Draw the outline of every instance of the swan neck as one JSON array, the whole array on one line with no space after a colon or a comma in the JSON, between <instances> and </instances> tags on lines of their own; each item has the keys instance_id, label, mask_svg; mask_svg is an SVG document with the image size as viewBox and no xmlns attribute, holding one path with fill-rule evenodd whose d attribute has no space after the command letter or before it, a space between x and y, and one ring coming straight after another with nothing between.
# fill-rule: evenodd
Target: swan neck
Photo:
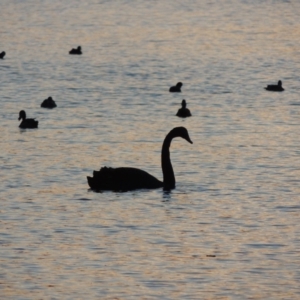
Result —
<instances>
[{"instance_id":1,"label":"swan neck","mask_svg":"<svg viewBox=\"0 0 300 300\"><path fill-rule=\"evenodd\" d=\"M163 143L161 156L161 160L163 176L163 181L164 189L167 190L175 188L175 178L173 169L170 158L170 152L169 150L173 136L169 133L166 137Z\"/></svg>"}]
</instances>

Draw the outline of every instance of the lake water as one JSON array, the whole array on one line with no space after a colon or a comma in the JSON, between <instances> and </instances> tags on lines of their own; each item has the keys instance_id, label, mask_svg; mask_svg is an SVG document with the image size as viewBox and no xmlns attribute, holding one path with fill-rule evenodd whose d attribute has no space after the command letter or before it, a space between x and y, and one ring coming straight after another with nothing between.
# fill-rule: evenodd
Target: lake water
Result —
<instances>
[{"instance_id":1,"label":"lake water","mask_svg":"<svg viewBox=\"0 0 300 300\"><path fill-rule=\"evenodd\" d=\"M0 62L0 133L1 184L0 189L0 299L7 299L224 299L300 299L300 134L300 1L199 0L177 1L105 1L97 0L83 1L1 0L0 5L0 52L5 50L6 56ZM193 145L179 138L174 140L171 147L171 158L177 182L176 189L167 194L160 189L121 193L111 192L96 193L90 190L85 179L102 166L126 166L140 168L161 179L160 154L163 139L172 127L183 126L188 129ZM19 130L18 114L21 109L39 121L39 129ZM175 116L184 98L192 114L192 118L180 119ZM285 91L281 93L267 92L264 87L282 80ZM59 107L51 110L41 108L40 103L51 95ZM183 82L182 93L169 93L168 88L179 81ZM70 56L68 50L82 45L83 56Z\"/></svg>"}]
</instances>

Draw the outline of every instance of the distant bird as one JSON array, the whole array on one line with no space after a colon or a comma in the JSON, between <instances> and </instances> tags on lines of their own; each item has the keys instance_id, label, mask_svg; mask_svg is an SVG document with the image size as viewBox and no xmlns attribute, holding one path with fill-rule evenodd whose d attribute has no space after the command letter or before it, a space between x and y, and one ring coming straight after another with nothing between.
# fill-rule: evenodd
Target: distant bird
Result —
<instances>
[{"instance_id":1,"label":"distant bird","mask_svg":"<svg viewBox=\"0 0 300 300\"><path fill-rule=\"evenodd\" d=\"M48 99L46 99L41 103L41 107L46 108L52 109L53 108L57 107L56 103L55 102L52 98L53 97L48 97Z\"/></svg>"},{"instance_id":2,"label":"distant bird","mask_svg":"<svg viewBox=\"0 0 300 300\"><path fill-rule=\"evenodd\" d=\"M73 49L69 51L69 54L77 55L81 55L82 54L81 47L82 46L78 46L77 49L73 48Z\"/></svg>"},{"instance_id":3,"label":"distant bird","mask_svg":"<svg viewBox=\"0 0 300 300\"><path fill-rule=\"evenodd\" d=\"M180 82L179 82L175 85L177 86L174 86L170 87L169 92L181 92L181 88L183 84Z\"/></svg>"},{"instance_id":4,"label":"distant bird","mask_svg":"<svg viewBox=\"0 0 300 300\"><path fill-rule=\"evenodd\" d=\"M170 153L169 149L172 141L175 137L180 137L192 144L193 143L190 138L187 129L183 127L176 127L169 132L165 138L162 146L161 157L161 164L163 175L163 182L157 179L148 173L140 169L128 167L112 168L103 167L98 171L93 171L93 177L87 176L88 183L91 189L97 191L105 190L120 191L127 191L139 189L154 189L162 187L166 190L174 189L176 183L173 169L170 158Z\"/></svg>"},{"instance_id":5,"label":"distant bird","mask_svg":"<svg viewBox=\"0 0 300 300\"><path fill-rule=\"evenodd\" d=\"M19 127L24 129L27 128L37 128L38 126L38 121L37 121L34 119L26 119L26 114L24 110L21 110L19 113L19 120L18 118L19 122L21 119L22 121L19 126Z\"/></svg>"},{"instance_id":6,"label":"distant bird","mask_svg":"<svg viewBox=\"0 0 300 300\"><path fill-rule=\"evenodd\" d=\"M3 59L6 54L4 51L0 53L0 59Z\"/></svg>"},{"instance_id":7,"label":"distant bird","mask_svg":"<svg viewBox=\"0 0 300 300\"><path fill-rule=\"evenodd\" d=\"M182 108L179 109L176 115L177 116L183 118L189 117L192 116L189 109L187 108L186 107L186 102L183 98L181 105L182 105Z\"/></svg>"},{"instance_id":8,"label":"distant bird","mask_svg":"<svg viewBox=\"0 0 300 300\"><path fill-rule=\"evenodd\" d=\"M279 92L284 91L284 88L282 88L282 82L283 81L279 80L277 85L269 85L266 87L264 88L269 91L274 91Z\"/></svg>"}]
</instances>

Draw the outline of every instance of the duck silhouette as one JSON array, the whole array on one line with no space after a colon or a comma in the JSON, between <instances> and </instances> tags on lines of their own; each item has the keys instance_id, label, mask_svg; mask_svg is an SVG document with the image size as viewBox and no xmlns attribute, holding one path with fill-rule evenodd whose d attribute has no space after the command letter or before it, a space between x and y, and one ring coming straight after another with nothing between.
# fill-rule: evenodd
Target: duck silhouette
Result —
<instances>
[{"instance_id":1,"label":"duck silhouette","mask_svg":"<svg viewBox=\"0 0 300 300\"><path fill-rule=\"evenodd\" d=\"M56 103L55 102L52 98L53 97L48 97L48 99L46 99L41 103L41 107L46 108L52 109L53 108L57 107Z\"/></svg>"},{"instance_id":2,"label":"duck silhouette","mask_svg":"<svg viewBox=\"0 0 300 300\"><path fill-rule=\"evenodd\" d=\"M3 59L6 54L3 50L0 54L0 59Z\"/></svg>"},{"instance_id":3,"label":"duck silhouette","mask_svg":"<svg viewBox=\"0 0 300 300\"><path fill-rule=\"evenodd\" d=\"M82 46L78 46L77 49L73 48L73 49L69 51L69 54L77 55L81 55L82 54L81 47Z\"/></svg>"},{"instance_id":4,"label":"duck silhouette","mask_svg":"<svg viewBox=\"0 0 300 300\"><path fill-rule=\"evenodd\" d=\"M284 88L282 88L282 82L283 81L279 80L277 85L269 85L266 87L265 88L266 90L271 91L275 91L279 92L284 91Z\"/></svg>"},{"instance_id":5,"label":"duck silhouette","mask_svg":"<svg viewBox=\"0 0 300 300\"><path fill-rule=\"evenodd\" d=\"M37 121L34 119L27 119L26 116L26 112L23 110L22 109L19 113L19 119L18 117L19 122L21 119L22 121L19 126L19 127L24 129L27 128L38 128L38 121Z\"/></svg>"},{"instance_id":6,"label":"duck silhouette","mask_svg":"<svg viewBox=\"0 0 300 300\"><path fill-rule=\"evenodd\" d=\"M182 108L179 109L176 115L177 116L183 118L189 117L192 116L189 109L187 108L186 107L186 102L183 98L181 105L182 105Z\"/></svg>"},{"instance_id":7,"label":"duck silhouette","mask_svg":"<svg viewBox=\"0 0 300 300\"><path fill-rule=\"evenodd\" d=\"M93 177L87 177L88 184L92 190L100 191L102 190L123 191L127 191L139 189L154 189L162 187L165 190L170 190L175 188L175 176L171 162L169 149L173 138L180 137L192 144L193 143L190 138L187 129L184 127L176 127L169 132L165 138L162 146L161 159L161 164L163 175L163 182L157 179L145 171L135 168L128 167L112 168L103 167L98 171L93 171Z\"/></svg>"},{"instance_id":8,"label":"duck silhouette","mask_svg":"<svg viewBox=\"0 0 300 300\"><path fill-rule=\"evenodd\" d=\"M177 86L174 86L170 87L169 92L181 92L181 88L183 84L180 82L179 82L175 85Z\"/></svg>"}]
</instances>

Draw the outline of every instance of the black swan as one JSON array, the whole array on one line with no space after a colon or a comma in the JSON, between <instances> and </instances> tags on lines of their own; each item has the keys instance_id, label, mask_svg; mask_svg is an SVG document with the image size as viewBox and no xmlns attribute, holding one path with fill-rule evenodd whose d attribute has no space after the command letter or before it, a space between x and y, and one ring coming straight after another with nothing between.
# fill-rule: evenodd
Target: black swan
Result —
<instances>
[{"instance_id":1,"label":"black swan","mask_svg":"<svg viewBox=\"0 0 300 300\"><path fill-rule=\"evenodd\" d=\"M179 109L176 115L177 116L183 118L189 117L192 116L189 109L187 108L186 107L186 102L183 98L181 105L182 105L182 108Z\"/></svg>"},{"instance_id":2,"label":"black swan","mask_svg":"<svg viewBox=\"0 0 300 300\"><path fill-rule=\"evenodd\" d=\"M175 85L177 86L174 86L170 87L169 92L181 92L181 88L183 84L180 82L179 82Z\"/></svg>"},{"instance_id":3,"label":"black swan","mask_svg":"<svg viewBox=\"0 0 300 300\"><path fill-rule=\"evenodd\" d=\"M0 53L0 59L3 59L6 54L4 51Z\"/></svg>"},{"instance_id":4,"label":"black swan","mask_svg":"<svg viewBox=\"0 0 300 300\"><path fill-rule=\"evenodd\" d=\"M41 107L46 108L52 109L53 108L57 107L56 103L55 102L52 98L53 97L48 97L48 99L46 99L41 103Z\"/></svg>"},{"instance_id":5,"label":"black swan","mask_svg":"<svg viewBox=\"0 0 300 300\"><path fill-rule=\"evenodd\" d=\"M37 121L34 119L26 119L26 114L24 110L21 110L19 113L19 120L18 118L19 122L22 118L22 121L19 126L19 127L24 129L27 128L37 128L38 126L38 121Z\"/></svg>"},{"instance_id":6,"label":"black swan","mask_svg":"<svg viewBox=\"0 0 300 300\"><path fill-rule=\"evenodd\" d=\"M81 47L82 46L78 46L77 49L73 48L73 49L69 51L69 54L77 55L81 55L82 54Z\"/></svg>"},{"instance_id":7,"label":"black swan","mask_svg":"<svg viewBox=\"0 0 300 300\"><path fill-rule=\"evenodd\" d=\"M101 191L99 190L127 191L139 189L154 189L162 187L166 190L175 189L175 178L173 168L171 162L169 149L173 138L180 137L192 144L193 143L190 138L187 129L183 127L176 127L169 132L165 138L162 146L161 159L161 163L163 175L163 183L148 173L140 169L127 167L111 168L104 167L97 171L93 171L93 177L87 177L88 184L92 190Z\"/></svg>"},{"instance_id":8,"label":"black swan","mask_svg":"<svg viewBox=\"0 0 300 300\"><path fill-rule=\"evenodd\" d=\"M279 80L277 85L269 85L266 87L265 88L266 90L271 91L275 91L279 92L284 91L284 88L282 88L282 82L283 81Z\"/></svg>"}]
</instances>

